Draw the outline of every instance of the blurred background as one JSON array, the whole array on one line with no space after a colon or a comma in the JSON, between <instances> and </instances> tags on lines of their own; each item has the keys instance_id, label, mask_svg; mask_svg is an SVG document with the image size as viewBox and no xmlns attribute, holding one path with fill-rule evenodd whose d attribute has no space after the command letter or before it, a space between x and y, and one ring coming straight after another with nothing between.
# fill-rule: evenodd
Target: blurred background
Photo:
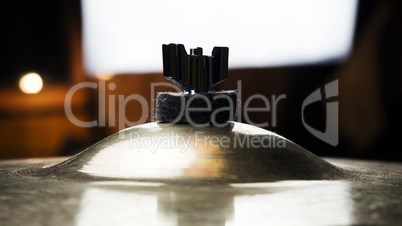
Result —
<instances>
[{"instance_id":1,"label":"blurred background","mask_svg":"<svg viewBox=\"0 0 402 226\"><path fill-rule=\"evenodd\" d=\"M401 128L402 122L402 65L401 2L364 0L322 1L313 0L297 1L254 1L240 2L230 1L210 2L174 1L167 3L160 1L135 1L73 0L65 1L43 0L16 0L3 3L3 71L0 80L0 159L24 158L69 155L75 154L103 138L118 131L119 114L118 107L107 98L103 104L98 101L101 95L117 99L119 95L129 96L134 93L143 96L148 103L152 102L151 84L168 81L162 77L162 61L161 44L182 43L188 48L204 47L204 54L210 55L213 46L229 46L229 78L212 89L219 90L238 89L241 80L242 102L255 93L269 97L287 95L277 106L277 120L272 121L272 112L257 112L249 114L253 122L269 122L267 128L299 144L317 155L366 159L402 161L402 152L398 143L402 136ZM312 104L304 111L306 123L321 131L325 130L327 102L339 101L339 144L334 147L318 139L305 128L302 122L301 109L304 100L310 93L339 78L339 96ZM104 121L105 126L83 127L75 125L67 118L64 105L67 93L73 86L83 82L114 84L116 89L107 88L103 94L98 89L86 88L78 90L69 102L75 117L83 121ZM132 125L142 117L143 108L138 101L129 101L124 109L126 117ZM264 107L264 102L256 100L250 103L250 107ZM155 92L175 90L166 86L157 88ZM153 121L152 109L148 109L147 121Z\"/></svg>"}]
</instances>

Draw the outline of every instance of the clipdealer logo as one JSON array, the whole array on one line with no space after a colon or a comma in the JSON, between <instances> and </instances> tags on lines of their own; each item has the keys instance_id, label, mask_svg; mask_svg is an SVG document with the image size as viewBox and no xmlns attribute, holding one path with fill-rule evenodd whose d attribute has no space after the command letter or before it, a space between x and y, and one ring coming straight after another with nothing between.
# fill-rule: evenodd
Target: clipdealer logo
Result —
<instances>
[{"instance_id":1,"label":"clipdealer logo","mask_svg":"<svg viewBox=\"0 0 402 226\"><path fill-rule=\"evenodd\" d=\"M150 108L152 116L155 102L151 101L151 106L149 106L145 98L138 94L132 94L128 96L120 95L109 95L106 98L106 89L112 90L116 89L115 83L110 83L106 86L105 81L99 81L99 84L94 82L85 82L77 84L70 89L66 96L64 105L66 115L71 122L76 125L82 127L93 127L98 126L102 127L109 126L117 126L121 130L127 127L145 123L148 119ZM301 113L301 117L302 123L306 130L319 139L328 144L333 146L337 146L339 141L338 134L338 101L331 101L332 98L338 96L338 79L329 83L324 86L324 98L321 92L321 88L316 90L306 97L302 104ZM243 120L248 124L260 127L265 127L269 126L273 128L277 127L277 113L278 105L281 101L286 99L286 94L277 95L273 95L269 98L261 94L254 94L246 99L244 103L231 103L238 106L238 117L237 121ZM78 120L73 114L71 104L73 95L79 90L85 88L98 89L99 93L98 97L99 119L87 122ZM305 109L310 105L319 101L328 101L326 104L326 122L324 131L317 130L305 122ZM128 121L125 114L126 110L126 105L131 101L138 101L141 105L142 111L141 118L135 122ZM258 123L253 122L249 116L249 112L264 112L271 113L270 123L266 122ZM106 106L105 101L109 101L109 112L114 111L114 106L118 105L118 112L119 120L116 125L116 118L105 119ZM156 83L151 85L151 100L155 100L155 88L158 86L164 86L172 88L178 92L182 92L179 88L169 83ZM264 107L254 108L249 106L252 101L258 99L263 100ZM237 84L237 88L239 99L241 99L242 85L240 79ZM205 111L205 108L200 109ZM206 98L204 101L208 101Z\"/></svg>"},{"instance_id":2,"label":"clipdealer logo","mask_svg":"<svg viewBox=\"0 0 402 226\"><path fill-rule=\"evenodd\" d=\"M333 146L337 146L339 142L339 133L338 129L339 115L338 113L339 109L338 105L338 101L328 101L326 104L326 118L325 131L320 131L312 127L306 123L305 118L304 112L306 107L311 104L320 101L324 101L334 97L337 97L339 92L338 83L338 79L329 83L324 86L324 92L325 98L323 99L321 92L321 88L318 89L311 93L304 101L302 105L302 122L305 128L312 134L319 139Z\"/></svg>"}]
</instances>

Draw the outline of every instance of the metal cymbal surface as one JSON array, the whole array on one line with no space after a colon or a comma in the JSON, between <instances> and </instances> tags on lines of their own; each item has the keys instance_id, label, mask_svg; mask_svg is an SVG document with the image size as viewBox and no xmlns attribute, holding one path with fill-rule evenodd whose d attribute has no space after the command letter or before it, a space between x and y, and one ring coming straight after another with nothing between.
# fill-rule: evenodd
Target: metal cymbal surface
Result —
<instances>
[{"instance_id":1,"label":"metal cymbal surface","mask_svg":"<svg viewBox=\"0 0 402 226\"><path fill-rule=\"evenodd\" d=\"M399 225L402 219L402 164L351 160L330 158L322 159L282 137L261 129L234 123L224 128L207 128L191 129L184 125L174 125L151 123L125 130L125 138L121 132L111 136L71 158L31 159L0 162L0 225L371 225ZM241 141L245 137L269 137L279 139L280 146L240 148L212 143L200 144L206 136L213 136L218 140L225 136L229 137L229 143L238 136ZM176 133L179 137L190 138L185 150L156 146L147 146L145 142L153 137L173 136L173 141ZM199 140L194 137L195 131L200 133Z\"/></svg>"},{"instance_id":2,"label":"metal cymbal surface","mask_svg":"<svg viewBox=\"0 0 402 226\"><path fill-rule=\"evenodd\" d=\"M39 176L47 174L64 176L81 177L98 180L103 179L122 179L158 182L209 183L221 183L234 182L238 183L251 182L263 182L283 180L295 180L306 179L311 180L347 178L351 176L348 171L343 170L328 163L287 139L269 131L243 123L231 122L226 127L196 127L186 124L171 124L154 122L129 128L106 138L65 162L54 166L50 166L38 171Z\"/></svg>"}]
</instances>

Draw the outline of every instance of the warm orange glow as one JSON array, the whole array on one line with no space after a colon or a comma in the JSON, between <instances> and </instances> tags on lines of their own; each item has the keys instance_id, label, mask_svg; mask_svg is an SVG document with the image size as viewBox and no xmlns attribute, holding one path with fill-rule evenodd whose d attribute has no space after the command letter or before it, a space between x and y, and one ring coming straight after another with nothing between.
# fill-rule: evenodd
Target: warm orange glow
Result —
<instances>
[{"instance_id":1,"label":"warm orange glow","mask_svg":"<svg viewBox=\"0 0 402 226\"><path fill-rule=\"evenodd\" d=\"M111 80L114 76L114 74L110 73L96 73L95 75L99 80L103 80L106 81Z\"/></svg>"},{"instance_id":2,"label":"warm orange glow","mask_svg":"<svg viewBox=\"0 0 402 226\"><path fill-rule=\"evenodd\" d=\"M19 82L19 86L22 92L26 93L27 94L34 94L40 92L43 86L43 82L41 77L36 73L28 73L21 77L20 81Z\"/></svg>"}]
</instances>

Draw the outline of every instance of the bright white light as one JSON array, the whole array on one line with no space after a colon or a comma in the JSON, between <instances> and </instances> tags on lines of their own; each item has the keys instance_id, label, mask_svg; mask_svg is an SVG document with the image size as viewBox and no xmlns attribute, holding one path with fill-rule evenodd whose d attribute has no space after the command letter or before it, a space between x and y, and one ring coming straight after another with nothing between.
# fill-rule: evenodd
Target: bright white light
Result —
<instances>
[{"instance_id":1,"label":"bright white light","mask_svg":"<svg viewBox=\"0 0 402 226\"><path fill-rule=\"evenodd\" d=\"M107 0L82 0L83 6L84 44L86 67L91 74L95 74L100 71L108 71L113 73L149 72L162 71L162 56L161 45L171 43L182 43L188 48L203 47L205 54L209 55L214 46L226 46L230 48L229 61L229 68L275 66L313 63L330 60L338 60L344 58L350 51L353 34L357 0L339 0L335 1L321 0L285 0L279 1L271 0L225 1L205 0L201 2L187 0L159 1Z\"/></svg>"},{"instance_id":2,"label":"bright white light","mask_svg":"<svg viewBox=\"0 0 402 226\"><path fill-rule=\"evenodd\" d=\"M264 186L272 189L277 188L274 192L249 196L236 196L234 199L234 207L235 211L233 219L226 222L226 226L239 225L296 225L310 225L327 225L329 221L333 225L349 225L353 224L353 201L351 197L351 183L343 181L285 181L287 182L266 183L262 183L257 187L261 188ZM246 189L254 186L237 186Z\"/></svg>"},{"instance_id":3,"label":"bright white light","mask_svg":"<svg viewBox=\"0 0 402 226\"><path fill-rule=\"evenodd\" d=\"M149 195L143 195L130 192L117 191L113 190L96 188L87 188L83 194L81 200L79 211L76 216L76 226L86 226L90 225L97 226L126 225L130 222L139 222L139 225L161 225L157 218L157 197Z\"/></svg>"},{"instance_id":4,"label":"bright white light","mask_svg":"<svg viewBox=\"0 0 402 226\"><path fill-rule=\"evenodd\" d=\"M22 77L21 78L19 82L19 86L22 92L23 92L27 94L33 94L37 93L41 90L43 86L43 82L41 77L36 73L30 73L26 74Z\"/></svg>"}]
</instances>

